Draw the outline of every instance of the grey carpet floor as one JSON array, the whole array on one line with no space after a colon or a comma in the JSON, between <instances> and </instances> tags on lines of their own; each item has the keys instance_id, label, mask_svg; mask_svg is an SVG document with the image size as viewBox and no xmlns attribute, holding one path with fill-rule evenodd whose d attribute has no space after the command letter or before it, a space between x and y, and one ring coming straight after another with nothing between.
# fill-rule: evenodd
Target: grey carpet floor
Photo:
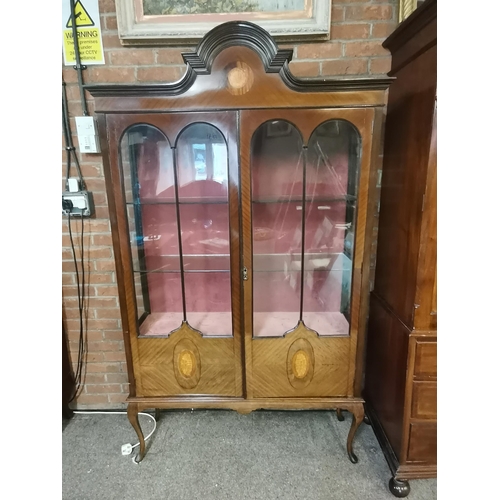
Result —
<instances>
[{"instance_id":1,"label":"grey carpet floor","mask_svg":"<svg viewBox=\"0 0 500 500\"><path fill-rule=\"evenodd\" d=\"M352 415L345 413L346 420L340 423L332 411L257 411L245 416L231 411L198 411L162 411L156 431L147 443L147 454L142 463L136 465L132 460L133 455L121 456L121 445L128 442L136 444L136 436L125 415L76 415L69 421L63 421L63 500L149 500L362 500L395 500L388 489L390 471L371 427L362 422L355 438L354 447L360 463L351 464L344 449ZM431 500L437 498L437 481L433 479L412 480L409 500ZM146 416L139 416L145 436L152 428L153 422Z\"/></svg>"}]
</instances>

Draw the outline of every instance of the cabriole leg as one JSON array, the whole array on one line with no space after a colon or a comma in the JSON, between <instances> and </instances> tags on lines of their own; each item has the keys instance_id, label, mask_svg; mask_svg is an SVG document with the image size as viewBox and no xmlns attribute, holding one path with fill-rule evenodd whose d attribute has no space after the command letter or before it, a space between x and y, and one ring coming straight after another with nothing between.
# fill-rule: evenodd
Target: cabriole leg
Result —
<instances>
[{"instance_id":1,"label":"cabriole leg","mask_svg":"<svg viewBox=\"0 0 500 500\"><path fill-rule=\"evenodd\" d=\"M358 463L358 458L353 451L353 440L356 432L359 426L364 418L364 407L362 403L358 404L360 405L355 405L351 410L353 417L350 430L348 435L347 442L347 450L349 458L352 463Z\"/></svg>"},{"instance_id":2,"label":"cabriole leg","mask_svg":"<svg viewBox=\"0 0 500 500\"><path fill-rule=\"evenodd\" d=\"M342 409L341 408L337 408L336 411L336 413L338 421L344 421L345 419L342 413Z\"/></svg>"},{"instance_id":3,"label":"cabriole leg","mask_svg":"<svg viewBox=\"0 0 500 500\"><path fill-rule=\"evenodd\" d=\"M145 454L145 442L143 433L139 423L138 416L139 410L138 405L133 403L129 403L127 410L127 414L130 422L132 426L136 432L139 440L139 452L135 458L135 462L139 463L144 458Z\"/></svg>"}]
</instances>

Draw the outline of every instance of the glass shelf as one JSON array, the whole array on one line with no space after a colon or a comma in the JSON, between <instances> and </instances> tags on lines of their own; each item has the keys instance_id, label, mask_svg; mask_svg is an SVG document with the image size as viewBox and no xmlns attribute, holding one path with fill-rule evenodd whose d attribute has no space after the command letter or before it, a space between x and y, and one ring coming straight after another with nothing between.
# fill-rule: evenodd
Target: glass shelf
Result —
<instances>
[{"instance_id":1,"label":"glass shelf","mask_svg":"<svg viewBox=\"0 0 500 500\"><path fill-rule=\"evenodd\" d=\"M228 204L228 199L196 199L184 198L180 199L178 203L174 200L170 200L152 199L151 200L145 199L138 200L133 202L128 200L126 203L128 205L135 206L158 205L199 205L222 204Z\"/></svg>"},{"instance_id":2,"label":"glass shelf","mask_svg":"<svg viewBox=\"0 0 500 500\"><path fill-rule=\"evenodd\" d=\"M343 195L345 196L329 197L324 196L320 197L306 196L304 201L307 202L323 203L344 202L348 201L351 202L357 202L357 197L350 195ZM258 198L252 200L252 203L260 203L264 204L271 203L302 203L302 196L295 196L291 198L287 197L283 197Z\"/></svg>"},{"instance_id":3,"label":"glass shelf","mask_svg":"<svg viewBox=\"0 0 500 500\"><path fill-rule=\"evenodd\" d=\"M134 273L139 273L141 274L145 272L149 274L152 273L180 273L180 270L171 270L159 269L144 271L136 269L132 269ZM221 269L205 270L186 270L185 268L184 273L216 273L231 272L228 270Z\"/></svg>"}]
</instances>

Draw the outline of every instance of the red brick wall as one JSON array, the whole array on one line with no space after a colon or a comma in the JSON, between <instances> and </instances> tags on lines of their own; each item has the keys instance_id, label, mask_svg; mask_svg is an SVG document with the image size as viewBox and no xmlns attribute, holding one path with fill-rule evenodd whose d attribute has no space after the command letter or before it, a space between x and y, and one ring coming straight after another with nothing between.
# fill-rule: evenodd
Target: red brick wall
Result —
<instances>
[{"instance_id":1,"label":"red brick wall","mask_svg":"<svg viewBox=\"0 0 500 500\"><path fill-rule=\"evenodd\" d=\"M104 180L100 155L78 154L87 189L93 192L97 216L84 222L84 265L86 278L88 350L84 388L76 400L75 408L121 408L128 393L128 383L117 291L116 277ZM380 45L396 26L397 0L333 0L331 42L294 44L294 59L290 66L295 75L305 77L352 75L378 75L387 73L390 66L390 55ZM189 46L170 48L166 47L148 48L122 47L118 37L114 0L99 0L106 65L91 66L84 73L85 83L111 82L116 83L174 81L181 77L185 68L179 53L193 49ZM78 350L79 318L76 282L69 237L67 220L63 218L62 227L63 316L67 331L72 362L76 362ZM66 83L71 117L81 115L76 71L70 67L64 67L63 76ZM79 243L80 221L71 223L75 240ZM93 114L93 101L87 93L89 110ZM63 152L63 177L65 174L65 152ZM73 117L71 119L72 131L76 131Z\"/></svg>"}]
</instances>

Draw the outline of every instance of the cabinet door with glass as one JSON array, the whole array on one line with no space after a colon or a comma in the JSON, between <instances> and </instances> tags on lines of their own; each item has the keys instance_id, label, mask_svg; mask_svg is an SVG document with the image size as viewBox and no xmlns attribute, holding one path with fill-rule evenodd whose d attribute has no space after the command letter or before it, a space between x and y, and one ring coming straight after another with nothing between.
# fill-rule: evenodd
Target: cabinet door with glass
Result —
<instances>
[{"instance_id":1,"label":"cabinet door with glass","mask_svg":"<svg viewBox=\"0 0 500 500\"><path fill-rule=\"evenodd\" d=\"M248 167L242 171L242 189L243 209L249 216L243 219L245 237L243 258L248 278L244 285L247 376L251 397L345 397L354 395L353 379L360 314L361 270L363 261L367 198L370 165L372 110L271 110L242 112L242 154Z\"/></svg>"},{"instance_id":2,"label":"cabinet door with glass","mask_svg":"<svg viewBox=\"0 0 500 500\"><path fill-rule=\"evenodd\" d=\"M129 334L138 396L162 396L192 394L242 396L241 338L240 331L240 269L238 161L235 112L134 115L116 115L106 117L111 143L117 146L110 148L111 168L110 174L116 206L123 206L123 217L118 220L121 255L123 266L127 316L124 320Z\"/></svg>"}]
</instances>

